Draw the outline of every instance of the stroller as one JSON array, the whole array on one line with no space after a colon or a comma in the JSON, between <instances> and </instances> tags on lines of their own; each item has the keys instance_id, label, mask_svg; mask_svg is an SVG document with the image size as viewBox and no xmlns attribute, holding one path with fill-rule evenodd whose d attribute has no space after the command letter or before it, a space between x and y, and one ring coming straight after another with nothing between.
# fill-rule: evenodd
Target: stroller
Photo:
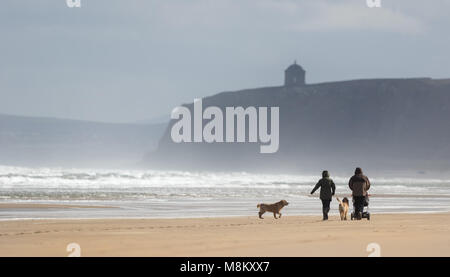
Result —
<instances>
[{"instance_id":1,"label":"stroller","mask_svg":"<svg viewBox=\"0 0 450 277\"><path fill-rule=\"evenodd\" d=\"M369 203L369 196L368 194L365 198L362 214L361 219L366 218L368 219L366 220L370 220ZM356 220L357 218L356 214L355 213L355 202L354 198L352 198L353 208L353 210L351 214L351 220Z\"/></svg>"}]
</instances>

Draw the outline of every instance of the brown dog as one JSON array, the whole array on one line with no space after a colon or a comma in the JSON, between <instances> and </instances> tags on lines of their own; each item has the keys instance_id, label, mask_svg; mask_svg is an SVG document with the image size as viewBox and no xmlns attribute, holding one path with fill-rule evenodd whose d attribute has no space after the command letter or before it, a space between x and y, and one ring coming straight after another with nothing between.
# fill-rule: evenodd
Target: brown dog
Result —
<instances>
[{"instance_id":1,"label":"brown dog","mask_svg":"<svg viewBox=\"0 0 450 277\"><path fill-rule=\"evenodd\" d=\"M259 208L259 218L263 219L262 215L266 212L272 212L274 216L275 219L277 219L276 214L280 215L279 216L278 218L280 218L282 214L280 212L281 209L289 204L286 200L282 200L278 202L273 204L266 204L262 203L257 205L257 208Z\"/></svg>"},{"instance_id":2,"label":"brown dog","mask_svg":"<svg viewBox=\"0 0 450 277\"><path fill-rule=\"evenodd\" d=\"M347 197L344 197L342 201L337 197L336 198L339 203L339 211L341 220L347 220L347 216L349 209L349 201Z\"/></svg>"}]
</instances>

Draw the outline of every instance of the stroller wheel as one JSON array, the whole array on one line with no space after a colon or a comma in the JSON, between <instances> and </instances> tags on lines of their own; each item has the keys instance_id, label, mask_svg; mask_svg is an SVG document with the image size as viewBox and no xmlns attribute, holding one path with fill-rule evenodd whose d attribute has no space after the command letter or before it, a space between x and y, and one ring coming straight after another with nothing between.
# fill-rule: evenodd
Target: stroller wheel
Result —
<instances>
[{"instance_id":1,"label":"stroller wheel","mask_svg":"<svg viewBox=\"0 0 450 277\"><path fill-rule=\"evenodd\" d=\"M367 214L367 220L370 220L370 214Z\"/></svg>"}]
</instances>

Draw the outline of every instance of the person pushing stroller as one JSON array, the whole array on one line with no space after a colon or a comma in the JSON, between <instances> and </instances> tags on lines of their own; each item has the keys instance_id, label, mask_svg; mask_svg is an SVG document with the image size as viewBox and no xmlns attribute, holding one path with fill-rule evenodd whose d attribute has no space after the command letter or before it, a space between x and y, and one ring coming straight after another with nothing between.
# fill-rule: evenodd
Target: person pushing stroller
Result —
<instances>
[{"instance_id":1,"label":"person pushing stroller","mask_svg":"<svg viewBox=\"0 0 450 277\"><path fill-rule=\"evenodd\" d=\"M334 183L332 179L330 177L329 172L325 170L325 171L322 172L322 177L316 185L311 192L312 195L316 190L320 188L320 198L322 202L323 210L323 220L328 220L328 213L330 210L330 204L332 200L332 197L335 193L336 188Z\"/></svg>"},{"instance_id":2,"label":"person pushing stroller","mask_svg":"<svg viewBox=\"0 0 450 277\"><path fill-rule=\"evenodd\" d=\"M349 183L349 187L352 192L352 196L354 201L355 215L355 220L361 220L364 208L365 202L368 201L368 194L367 192L370 188L370 182L367 176L363 175L362 169L358 167L355 171L355 175L350 178Z\"/></svg>"}]
</instances>

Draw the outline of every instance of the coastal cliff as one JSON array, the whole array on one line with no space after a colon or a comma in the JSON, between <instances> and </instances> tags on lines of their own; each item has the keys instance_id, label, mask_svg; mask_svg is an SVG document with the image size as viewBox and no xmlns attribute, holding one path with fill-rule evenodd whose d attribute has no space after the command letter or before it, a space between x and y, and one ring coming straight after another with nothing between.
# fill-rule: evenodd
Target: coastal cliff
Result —
<instances>
[{"instance_id":1,"label":"coastal cliff","mask_svg":"<svg viewBox=\"0 0 450 277\"><path fill-rule=\"evenodd\" d=\"M385 170L392 168L402 169L447 171L450 166L450 79L413 78L415 79L379 79L357 80L290 86L269 87L223 92L203 99L203 109L214 105L224 111L226 107L279 107L280 114L279 125L279 150L272 154L261 154L257 143L174 143L171 138L171 129L176 120L170 121L159 143L157 150L147 155L145 162L148 166L179 169L216 170L284 171L313 170L320 168L333 168L338 170L359 165ZM193 103L183 105L192 111Z\"/></svg>"}]
</instances>

